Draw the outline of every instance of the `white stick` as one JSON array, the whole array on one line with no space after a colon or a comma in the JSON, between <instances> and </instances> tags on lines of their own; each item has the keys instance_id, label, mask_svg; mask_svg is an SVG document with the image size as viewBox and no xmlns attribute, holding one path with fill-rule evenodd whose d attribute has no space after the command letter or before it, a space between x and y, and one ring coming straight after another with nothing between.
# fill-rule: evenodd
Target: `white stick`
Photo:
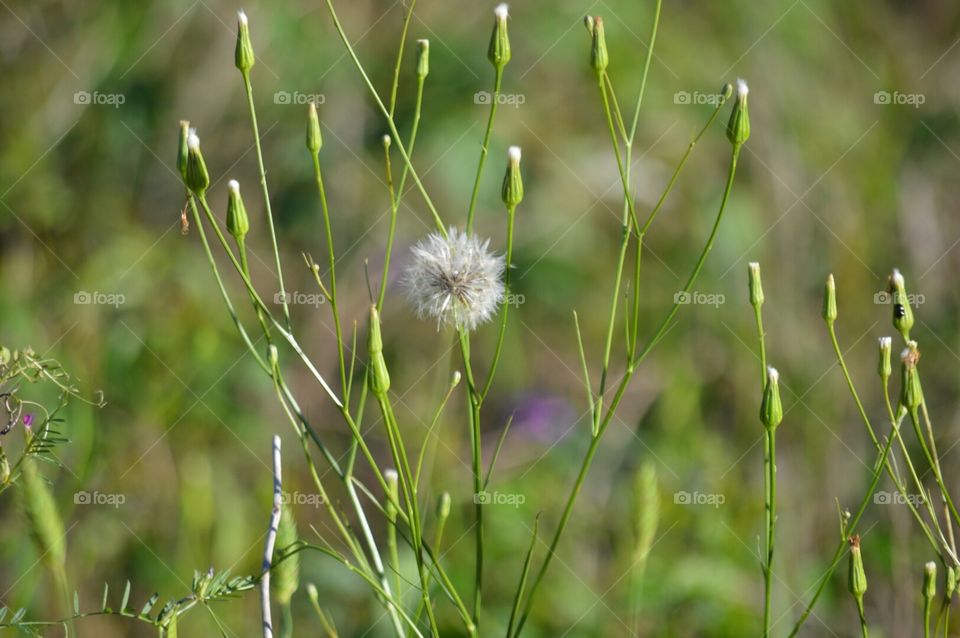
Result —
<instances>
[{"instance_id":1,"label":"white stick","mask_svg":"<svg viewBox=\"0 0 960 638\"><path fill-rule=\"evenodd\" d=\"M281 458L281 440L279 436L273 436L273 443L273 504L264 552L261 582L261 603L263 623L263 638L273 638L272 617L270 599L270 581L272 560L281 513L282 499Z\"/></svg>"}]
</instances>

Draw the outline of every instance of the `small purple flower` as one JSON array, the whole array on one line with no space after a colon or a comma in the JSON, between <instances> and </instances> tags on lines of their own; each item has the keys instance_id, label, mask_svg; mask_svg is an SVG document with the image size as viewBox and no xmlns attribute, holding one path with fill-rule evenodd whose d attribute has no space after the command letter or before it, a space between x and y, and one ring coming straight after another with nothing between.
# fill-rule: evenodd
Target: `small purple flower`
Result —
<instances>
[{"instance_id":1,"label":"small purple flower","mask_svg":"<svg viewBox=\"0 0 960 638\"><path fill-rule=\"evenodd\" d=\"M22 418L24 426L29 430L33 424L34 420L34 415L31 413L25 413Z\"/></svg>"},{"instance_id":2,"label":"small purple flower","mask_svg":"<svg viewBox=\"0 0 960 638\"><path fill-rule=\"evenodd\" d=\"M519 397L518 402L514 415L514 427L527 436L531 438L543 441L552 441L560 437L570 429L576 420L576 414L570 405L561 397L540 393L531 393Z\"/></svg>"}]
</instances>

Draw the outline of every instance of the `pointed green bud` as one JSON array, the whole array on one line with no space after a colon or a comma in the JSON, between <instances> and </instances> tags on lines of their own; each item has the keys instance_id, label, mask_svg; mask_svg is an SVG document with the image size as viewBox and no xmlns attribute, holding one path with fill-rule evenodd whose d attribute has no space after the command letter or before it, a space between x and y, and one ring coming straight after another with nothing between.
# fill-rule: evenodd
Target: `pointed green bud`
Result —
<instances>
[{"instance_id":1,"label":"pointed green bud","mask_svg":"<svg viewBox=\"0 0 960 638\"><path fill-rule=\"evenodd\" d=\"M449 517L451 509L451 497L448 491L443 491L439 498L436 511L438 519L443 520L447 519Z\"/></svg>"},{"instance_id":2,"label":"pointed green bud","mask_svg":"<svg viewBox=\"0 0 960 638\"><path fill-rule=\"evenodd\" d=\"M728 100L733 94L733 85L730 83L725 83L721 88L720 95L724 101Z\"/></svg>"},{"instance_id":3,"label":"pointed green bud","mask_svg":"<svg viewBox=\"0 0 960 638\"><path fill-rule=\"evenodd\" d=\"M200 141L194 129L190 129L188 133L187 142L188 154L186 168L185 182L187 187L198 197L202 197L210 183L210 177L200 149Z\"/></svg>"},{"instance_id":4,"label":"pointed green bud","mask_svg":"<svg viewBox=\"0 0 960 638\"><path fill-rule=\"evenodd\" d=\"M176 164L177 169L183 179L186 180L189 150L188 149L188 140L190 133L189 121L184 120L180 120L180 133L178 147L178 152Z\"/></svg>"},{"instance_id":5,"label":"pointed green bud","mask_svg":"<svg viewBox=\"0 0 960 638\"><path fill-rule=\"evenodd\" d=\"M238 12L238 27L235 52L235 65L241 72L246 73L251 69L255 62L255 58L249 31L248 19L243 10Z\"/></svg>"},{"instance_id":6,"label":"pointed green bud","mask_svg":"<svg viewBox=\"0 0 960 638\"><path fill-rule=\"evenodd\" d=\"M596 16L593 20L591 58L591 66L598 76L604 73L609 63L609 57L605 37L603 22L601 16Z\"/></svg>"},{"instance_id":7,"label":"pointed green bud","mask_svg":"<svg viewBox=\"0 0 960 638\"><path fill-rule=\"evenodd\" d=\"M504 203L508 209L513 210L521 203L524 195L522 177L520 169L521 151L520 147L516 146L511 146L508 150L508 162L502 186L501 196Z\"/></svg>"},{"instance_id":8,"label":"pointed green bud","mask_svg":"<svg viewBox=\"0 0 960 638\"><path fill-rule=\"evenodd\" d=\"M748 265L748 273L749 295L751 305L755 308L759 308L764 302L764 297L761 280L760 264L757 262L750 262Z\"/></svg>"},{"instance_id":9,"label":"pointed green bud","mask_svg":"<svg viewBox=\"0 0 960 638\"><path fill-rule=\"evenodd\" d=\"M370 321L368 339L368 351L369 359L368 364L370 368L369 379L369 386L372 393L379 398L386 395L390 387L390 379L384 357L379 313L375 305L372 305L370 311Z\"/></svg>"},{"instance_id":10,"label":"pointed green bud","mask_svg":"<svg viewBox=\"0 0 960 638\"><path fill-rule=\"evenodd\" d=\"M922 594L927 601L932 601L936 596L937 584L936 582L937 566L935 562L931 561L924 564L924 573Z\"/></svg>"},{"instance_id":11,"label":"pointed green bud","mask_svg":"<svg viewBox=\"0 0 960 638\"><path fill-rule=\"evenodd\" d=\"M504 3L499 5L495 9L495 22L488 51L488 58L495 68L502 69L511 59L511 51L507 28L508 10L508 5Z\"/></svg>"},{"instance_id":12,"label":"pointed green bud","mask_svg":"<svg viewBox=\"0 0 960 638\"><path fill-rule=\"evenodd\" d=\"M416 41L418 46L417 63L417 76L421 79L426 78L429 73L429 39L420 39Z\"/></svg>"},{"instance_id":13,"label":"pointed green bud","mask_svg":"<svg viewBox=\"0 0 960 638\"><path fill-rule=\"evenodd\" d=\"M748 97L749 89L747 84L743 79L738 79L736 83L736 98L727 127L727 136L729 140L734 147L738 147L745 143L750 135L750 123L748 109Z\"/></svg>"},{"instance_id":14,"label":"pointed green bud","mask_svg":"<svg viewBox=\"0 0 960 638\"><path fill-rule=\"evenodd\" d=\"M891 358L892 344L892 337L881 337L879 340L879 359L878 372L881 378L885 382L892 374Z\"/></svg>"},{"instance_id":15,"label":"pointed green bud","mask_svg":"<svg viewBox=\"0 0 960 638\"><path fill-rule=\"evenodd\" d=\"M586 29L588 33L592 38L594 29L594 20L593 16L585 15L583 21Z\"/></svg>"},{"instance_id":16,"label":"pointed green bud","mask_svg":"<svg viewBox=\"0 0 960 638\"><path fill-rule=\"evenodd\" d=\"M859 535L854 535L849 538L849 563L848 586L849 591L858 601L862 601L862 599L867 590L867 581L864 569L860 545L860 539Z\"/></svg>"},{"instance_id":17,"label":"pointed green bud","mask_svg":"<svg viewBox=\"0 0 960 638\"><path fill-rule=\"evenodd\" d=\"M306 146L311 153L316 155L322 147L322 138L320 125L316 105L312 100L308 104L308 120L306 132Z\"/></svg>"},{"instance_id":18,"label":"pointed green bud","mask_svg":"<svg viewBox=\"0 0 960 638\"><path fill-rule=\"evenodd\" d=\"M902 335L905 341L910 341L910 331L914 324L914 317L905 287L905 281L903 276L898 269L894 269L888 281L888 288L892 297L893 317L893 325Z\"/></svg>"},{"instance_id":19,"label":"pointed green bud","mask_svg":"<svg viewBox=\"0 0 960 638\"><path fill-rule=\"evenodd\" d=\"M912 411L918 408L922 402L922 391L917 366L920 357L917 342L909 340L901 355L901 394L900 403L906 409Z\"/></svg>"},{"instance_id":20,"label":"pointed green bud","mask_svg":"<svg viewBox=\"0 0 960 638\"><path fill-rule=\"evenodd\" d=\"M387 485L388 495L385 508L387 519L395 525L398 511L397 506L399 502L399 477L396 470L390 468L383 471L383 476Z\"/></svg>"},{"instance_id":21,"label":"pointed green bud","mask_svg":"<svg viewBox=\"0 0 960 638\"><path fill-rule=\"evenodd\" d=\"M228 183L228 203L226 217L226 225L228 230L238 243L242 242L250 227L246 210L240 192L238 180L230 180Z\"/></svg>"},{"instance_id":22,"label":"pointed green bud","mask_svg":"<svg viewBox=\"0 0 960 638\"><path fill-rule=\"evenodd\" d=\"M827 278L825 285L822 315L826 323L830 325L836 321L838 314L836 296L836 290L834 278L831 273Z\"/></svg>"},{"instance_id":23,"label":"pointed green bud","mask_svg":"<svg viewBox=\"0 0 960 638\"><path fill-rule=\"evenodd\" d=\"M769 429L775 429L782 422L783 414L779 385L779 373L774 367L768 367L767 372L767 381L764 388L760 412L760 419L764 426Z\"/></svg>"}]
</instances>

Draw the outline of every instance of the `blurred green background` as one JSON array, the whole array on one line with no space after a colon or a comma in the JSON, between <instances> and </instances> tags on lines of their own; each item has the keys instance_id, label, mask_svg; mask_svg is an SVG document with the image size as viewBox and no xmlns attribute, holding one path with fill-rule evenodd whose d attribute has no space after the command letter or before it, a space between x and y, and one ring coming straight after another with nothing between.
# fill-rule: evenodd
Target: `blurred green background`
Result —
<instances>
[{"instance_id":1,"label":"blurred green background","mask_svg":"<svg viewBox=\"0 0 960 638\"><path fill-rule=\"evenodd\" d=\"M836 505L855 507L868 481L871 450L839 375L819 315L823 279L835 272L841 305L838 329L870 414L883 421L875 364L876 337L892 333L889 306L874 302L894 266L922 298L916 327L946 475L960 477L957 459L958 309L960 121L960 5L932 0L865 2L666 1L637 140L634 186L643 210L653 205L691 137L711 111L704 98L738 76L750 81L752 126L726 221L696 290L718 303L684 306L675 326L638 373L595 462L526 636L759 636L762 584L757 554L763 527L762 455L756 338L746 294L746 262L763 263L769 357L783 375L786 418L779 435L780 510L775 632L784 636L838 540ZM269 440L275 432L285 437L287 489L311 492L305 466L269 384L246 354L217 293L195 232L179 232L184 194L174 167L178 120L188 118L198 129L215 184L209 197L222 212L229 177L243 183L252 222L255 277L266 299L275 291L240 77L233 65L236 4L217 0L91 3L7 0L0 9L0 244L2 341L59 358L87 392L105 391L106 408L70 404L62 471L50 473L68 530L69 575L85 607L97 607L103 580L119 591L129 577L137 602L157 590L165 598L185 594L194 568L256 572L270 503ZM510 8L513 55L503 87L513 102L500 109L481 195L477 227L502 251L505 221L498 189L507 145L522 145L527 196L518 214L514 282L524 301L510 321L504 362L484 417L488 448L510 413L518 414L491 489L525 496L523 505L490 507L486 634L504 623L534 516L542 510L541 531L551 533L589 437L570 311L579 311L595 381L609 302L622 196L588 56L583 14L601 14L606 22L614 83L625 106L637 92L653 2L525 0ZM246 2L258 59L253 78L268 173L289 290L315 293L299 253L325 254L304 130L306 96L320 100L325 145L321 154L333 212L345 322L365 321L367 263L377 285L388 220L380 138L386 130L319 2ZM431 38L431 64L415 161L447 224L462 224L487 112L476 93L490 90L493 72L485 57L494 2L419 0L409 38ZM645 336L669 308L705 238L720 198L729 150L721 121L705 136L648 237L643 277ZM903 506L877 504L864 520L868 615L876 636L917 635L921 565L932 557ZM383 319L402 425L417 442L452 367L449 337L415 318L393 286ZM446 414L427 498L449 489L454 500L448 561L454 577L470 591L472 500L462 394ZM10 492L0 504L5 541L0 548L0 602L46 618L61 613ZM385 636L388 628L361 582L327 559L305 556L302 579L315 583L344 636ZM345 25L378 88L387 91L403 15L401 2L339 1ZM629 575L633 475L644 463L654 466L660 480L661 521L642 585ZM306 410L335 450L345 450L349 434L303 367L287 356L285 368ZM809 636L850 636L859 630L841 569L804 631ZM321 372L336 376L328 308L295 305L294 322ZM410 191L399 218L397 265L431 225L421 197ZM255 595L219 606L229 635L251 635L259 625ZM140 636L148 628L117 620L89 620L78 627L81 636ZM403 61L397 121L406 132L413 112L413 46ZM303 590L294 601L298 635L320 635ZM304 538L326 525L322 510L302 503L296 511ZM73 504L80 490L125 496L122 507ZM199 611L180 628L183 635L211 635L216 625ZM475 339L479 367L485 370L494 331L486 327ZM722 496L718 507L678 504L682 493ZM121 304L83 303L114 294Z\"/></svg>"}]
</instances>

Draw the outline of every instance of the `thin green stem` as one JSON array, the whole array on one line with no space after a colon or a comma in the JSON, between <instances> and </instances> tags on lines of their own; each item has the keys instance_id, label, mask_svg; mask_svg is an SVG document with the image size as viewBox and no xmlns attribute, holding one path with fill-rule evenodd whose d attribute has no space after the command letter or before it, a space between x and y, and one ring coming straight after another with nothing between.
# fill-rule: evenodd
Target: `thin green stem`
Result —
<instances>
[{"instance_id":1,"label":"thin green stem","mask_svg":"<svg viewBox=\"0 0 960 638\"><path fill-rule=\"evenodd\" d=\"M458 329L458 336L468 388L468 411L471 447L472 471L474 481L475 539L475 558L474 595L472 619L475 626L479 628L479 618L482 600L484 549L483 503L480 496L483 491L483 469L480 418L480 397L471 363L470 342L469 333L462 329Z\"/></svg>"},{"instance_id":2,"label":"thin green stem","mask_svg":"<svg viewBox=\"0 0 960 638\"><path fill-rule=\"evenodd\" d=\"M405 44L409 28L413 15L416 0L411 0L405 16L395 63L389 105L389 117L393 118L395 113L399 84L399 79L403 58Z\"/></svg>"},{"instance_id":3,"label":"thin green stem","mask_svg":"<svg viewBox=\"0 0 960 638\"><path fill-rule=\"evenodd\" d=\"M500 65L495 65L494 89L489 110L486 128L484 135L474 183L467 213L466 230L468 234L472 232L474 218L485 162L489 152L489 146L501 90L504 66Z\"/></svg>"},{"instance_id":4,"label":"thin green stem","mask_svg":"<svg viewBox=\"0 0 960 638\"><path fill-rule=\"evenodd\" d=\"M776 456L775 429L768 427L765 433L765 452L764 459L766 475L766 555L763 567L764 575L764 627L763 634L764 638L768 637L770 633L771 609L773 577L773 566L775 539L776 509Z\"/></svg>"},{"instance_id":5,"label":"thin green stem","mask_svg":"<svg viewBox=\"0 0 960 638\"><path fill-rule=\"evenodd\" d=\"M511 282L512 260L516 206L510 206L507 210L507 227L504 286L504 296L500 318L496 343L492 360L483 388L479 395L480 404L484 401L491 388L500 359L504 342L509 311L511 303Z\"/></svg>"}]
</instances>

